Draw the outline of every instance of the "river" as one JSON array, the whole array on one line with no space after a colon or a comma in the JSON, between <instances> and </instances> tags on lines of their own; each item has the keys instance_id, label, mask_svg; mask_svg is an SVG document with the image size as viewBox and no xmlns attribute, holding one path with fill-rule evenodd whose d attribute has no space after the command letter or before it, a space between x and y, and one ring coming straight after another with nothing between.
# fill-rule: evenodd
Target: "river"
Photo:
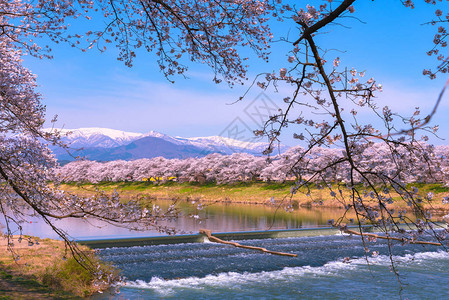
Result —
<instances>
[{"instance_id":1,"label":"river","mask_svg":"<svg viewBox=\"0 0 449 300\"><path fill-rule=\"evenodd\" d=\"M392 246L393 260L400 276L401 284L391 269L391 262L387 244L380 241L367 245L370 251L366 258L364 247L359 237L342 235L238 241L242 244L265 247L270 250L297 253L297 258L279 256L213 243L180 244L122 248L114 248L99 250L99 255L104 259L112 262L121 269L126 277L124 285L120 287L120 294L115 295L103 294L92 299L283 299L399 299L443 299L449 297L449 285L445 284L449 276L449 254L436 246L408 245L404 246L396 243ZM378 256L372 256L373 251L379 252Z\"/></svg>"},{"instance_id":2,"label":"river","mask_svg":"<svg viewBox=\"0 0 449 300\"><path fill-rule=\"evenodd\" d=\"M307 208L301 208L292 212L287 212L274 206L241 204L217 203L206 205L204 209L198 211L194 205L183 202L178 204L180 211L180 217L164 224L177 229L178 233L198 233L199 228L207 228L215 232L226 232L280 229L313 228L327 225L328 219L336 219L343 214L344 209L319 207ZM165 234L153 230L137 231L131 231L125 228L118 227L94 220L72 219L55 220L56 225L66 231L72 238L81 240L90 239L135 237L148 236L159 236ZM58 238L51 228L39 218L32 218L21 224L24 234L38 236L44 238ZM161 208L166 207L172 202L168 201L158 201ZM200 219L195 218L196 214Z\"/></svg>"},{"instance_id":3,"label":"river","mask_svg":"<svg viewBox=\"0 0 449 300\"><path fill-rule=\"evenodd\" d=\"M263 247L269 250L299 254L297 258L277 256L215 243L198 243L99 249L98 253L104 260L109 261L121 269L125 279L123 285L119 286L120 293L115 295L107 292L91 299L310 299L388 299L392 298L415 299L449 298L449 285L445 284L449 275L449 255L440 246L404 245L395 242L391 247L393 256L389 256L389 247L384 241L378 241L365 246L370 250L365 258L365 248L359 237L338 234L330 236L302 237L237 241L242 244ZM307 228L326 226L329 219L335 219L341 215L343 210L317 207L308 209L302 208L290 213L265 205L233 205L218 203L208 206L200 211L193 211L192 206L181 205L182 216L168 225L183 229L184 233L197 233L199 228L207 228L215 232L246 231L257 230ZM155 231L133 232L94 221L64 220L55 223L68 231L73 238L82 239L114 238L163 235ZM55 234L38 219L22 224L25 234L54 238ZM399 279L391 270L391 258L399 273ZM193 218L197 213L200 219Z\"/></svg>"}]
</instances>

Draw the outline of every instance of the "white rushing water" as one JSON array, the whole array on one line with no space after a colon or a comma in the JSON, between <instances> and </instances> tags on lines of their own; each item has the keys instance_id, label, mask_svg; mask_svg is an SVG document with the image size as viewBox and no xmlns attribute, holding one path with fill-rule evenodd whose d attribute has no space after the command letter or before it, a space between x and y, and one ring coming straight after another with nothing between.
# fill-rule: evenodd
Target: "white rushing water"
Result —
<instances>
[{"instance_id":1,"label":"white rushing water","mask_svg":"<svg viewBox=\"0 0 449 300\"><path fill-rule=\"evenodd\" d=\"M395 255L390 258L387 244L380 242L369 244L370 250L368 258L364 257L364 249L359 237L339 236L238 241L243 244L263 246L271 250L281 250L298 254L298 258L282 257L216 244L187 244L105 249L100 252L103 258L111 261L124 270L124 275L129 278L120 289L122 294L113 296L113 299L200 299L354 299L387 299L403 297L409 299L437 299L435 295L449 295L449 286L445 284L449 275L449 254L441 249L416 245L403 246L398 244L392 246ZM391 258L399 273L400 284L391 267ZM373 251L379 252L379 255L372 256Z\"/></svg>"}]
</instances>

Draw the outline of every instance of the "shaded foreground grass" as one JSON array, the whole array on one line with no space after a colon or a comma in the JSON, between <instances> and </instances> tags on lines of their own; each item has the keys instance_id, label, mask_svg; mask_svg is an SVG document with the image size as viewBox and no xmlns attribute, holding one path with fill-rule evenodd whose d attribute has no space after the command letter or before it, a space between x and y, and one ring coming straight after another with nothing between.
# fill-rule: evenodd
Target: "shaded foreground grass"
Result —
<instances>
[{"instance_id":1,"label":"shaded foreground grass","mask_svg":"<svg viewBox=\"0 0 449 300\"><path fill-rule=\"evenodd\" d=\"M88 296L98 291L108 288L108 286L95 283L94 275L79 265L71 255L66 255L64 242L55 240L47 239L32 238L33 246L29 246L27 236L19 243L16 236L14 240L14 247L15 255L19 255L20 259L15 261L12 253L7 250L7 241L3 236L0 240L0 300L5 299L73 299ZM79 248L94 262L99 262L92 250L84 246ZM101 263L102 269L106 272L112 272L117 273L112 267ZM38 240L38 244L34 243Z\"/></svg>"},{"instance_id":2,"label":"shaded foreground grass","mask_svg":"<svg viewBox=\"0 0 449 300\"><path fill-rule=\"evenodd\" d=\"M41 299L45 298L64 299L71 299L76 298L68 293L58 292L54 291L47 287L41 284L34 279L31 279L27 276L23 277L18 275L13 275L5 271L0 267L0 300L12 299Z\"/></svg>"},{"instance_id":3,"label":"shaded foreground grass","mask_svg":"<svg viewBox=\"0 0 449 300\"><path fill-rule=\"evenodd\" d=\"M290 195L290 190L293 183L289 182L283 183L270 183L262 182L242 183L219 185L212 183L203 184L193 183L183 183L171 182L156 184L145 182L103 182L97 184L85 183L81 184L77 183L66 184L62 185L62 189L82 195L90 195L94 193L96 189L103 190L106 192L118 191L125 199L128 197L143 196L143 199L154 200L160 199L195 200L217 202L259 204L268 204L272 198L279 202L285 199L291 199L296 206L308 207L318 204L323 207L343 207L342 203L330 196L330 190L327 188L319 189L315 187L309 190L303 189L294 195ZM431 201L422 201L421 207L426 209L441 210L449 210L449 206L442 203L443 197L449 196L449 188L441 184L429 184L415 183L408 186L414 186L418 188L422 196L426 195L431 191L434 195ZM403 201L396 201L391 207L400 208L407 207ZM400 196L396 192L391 192L390 196L395 200L400 200ZM350 193L346 190L342 188L343 196L348 199ZM338 191L338 187L334 185L333 191ZM358 189L363 193L363 186ZM306 195L310 193L311 196Z\"/></svg>"}]
</instances>

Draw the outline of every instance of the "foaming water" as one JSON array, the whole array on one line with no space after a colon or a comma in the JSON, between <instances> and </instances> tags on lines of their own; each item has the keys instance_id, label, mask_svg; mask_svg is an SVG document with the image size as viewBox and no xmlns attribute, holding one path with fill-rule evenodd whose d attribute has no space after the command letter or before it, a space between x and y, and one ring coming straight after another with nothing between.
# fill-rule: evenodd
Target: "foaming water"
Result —
<instances>
[{"instance_id":1,"label":"foaming water","mask_svg":"<svg viewBox=\"0 0 449 300\"><path fill-rule=\"evenodd\" d=\"M111 261L124 271L127 280L121 288L121 294L112 296L112 299L246 299L250 298L269 299L336 299L367 299L404 298L413 299L434 298L435 292L439 295L449 295L449 286L444 284L449 276L449 254L433 246L392 244L392 249L395 255L390 258L387 244L380 242L367 244L371 255L364 257L365 249L360 238L340 235L333 236L238 241L242 244L260 246L270 250L297 253L299 258L276 256L214 243L166 245L139 247L106 249L99 251L103 259ZM391 258L398 270L403 289L400 294L401 286L391 269ZM376 257L371 256L372 251L379 252ZM110 299L111 295L96 297Z\"/></svg>"}]
</instances>

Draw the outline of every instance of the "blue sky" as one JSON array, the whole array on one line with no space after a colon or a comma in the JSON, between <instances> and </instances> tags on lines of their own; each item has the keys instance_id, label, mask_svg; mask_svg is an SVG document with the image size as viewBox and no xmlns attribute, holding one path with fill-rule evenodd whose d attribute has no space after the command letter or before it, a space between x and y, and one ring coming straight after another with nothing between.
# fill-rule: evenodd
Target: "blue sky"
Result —
<instances>
[{"instance_id":1,"label":"blue sky","mask_svg":"<svg viewBox=\"0 0 449 300\"><path fill-rule=\"evenodd\" d=\"M188 137L218 135L237 119L256 130L257 123L245 114L245 109L262 91L255 88L244 101L229 105L243 94L246 87L229 88L226 84L217 85L212 82L213 74L206 66L192 64L187 78L175 77L176 84L169 83L158 70L155 54L139 53L132 69L116 60L116 50L112 47L104 53L93 50L84 53L67 45L54 45L54 60L40 60L30 57L25 57L25 65L38 75L39 90L44 96L48 119L58 113L59 119L57 126L68 128L91 127L103 127L136 132L159 131L167 134ZM396 0L382 0L378 1L358 0L354 6L357 12L342 20L342 26L331 26L317 38L324 48L340 50L334 54L340 56L343 65L366 71L366 76L373 77L383 85L385 91L378 96L380 105L386 104L400 112L410 112L412 107L419 106L424 113L430 111L447 78L444 74L431 81L422 75L422 69L435 66L435 59L425 55L432 45L436 27L422 24L434 17L435 7L419 2L414 10L405 8ZM279 43L273 46L271 60L268 64L253 59L249 72L250 82L259 72L276 71L283 66L288 67L286 45ZM432 123L439 125L441 138L449 138L449 91ZM272 24L278 37L286 34L293 24ZM283 106L282 99L288 95L281 92L277 94L270 93L266 94L276 105ZM289 128L283 138L284 143L291 145L297 143L290 137L295 128ZM317 1L296 1L297 7L304 7L308 3L317 3ZM436 144L447 144L447 140L443 141L433 139Z\"/></svg>"}]
</instances>

